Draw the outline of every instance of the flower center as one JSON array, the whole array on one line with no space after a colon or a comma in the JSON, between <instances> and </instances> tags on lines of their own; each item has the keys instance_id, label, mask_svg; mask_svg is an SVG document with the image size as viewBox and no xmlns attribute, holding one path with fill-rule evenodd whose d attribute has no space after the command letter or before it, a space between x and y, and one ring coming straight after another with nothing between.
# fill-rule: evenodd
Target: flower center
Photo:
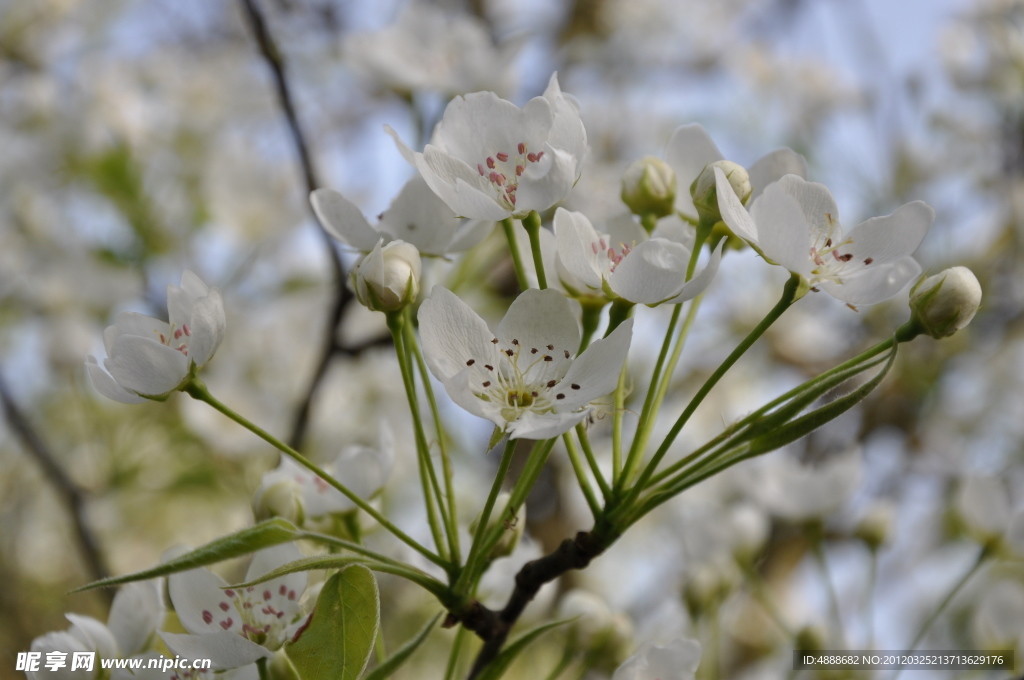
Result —
<instances>
[{"instance_id":1,"label":"flower center","mask_svg":"<svg viewBox=\"0 0 1024 680\"><path fill-rule=\"evenodd\" d=\"M477 169L481 177L486 178L496 193L497 201L510 210L515 208L518 179L523 173L528 165L540 161L545 152L528 152L526 142L519 142L515 154L507 151L499 151L489 156L481 163L477 163Z\"/></svg>"},{"instance_id":2,"label":"flower center","mask_svg":"<svg viewBox=\"0 0 1024 680\"><path fill-rule=\"evenodd\" d=\"M610 245L609 241L602 235L597 242L591 244L592 251L595 255L601 253L605 254L609 262L609 273L614 272L619 263L631 252L634 244L628 245L620 242L618 250Z\"/></svg>"},{"instance_id":3,"label":"flower center","mask_svg":"<svg viewBox=\"0 0 1024 680\"><path fill-rule=\"evenodd\" d=\"M188 338L192 336L188 324L183 324L181 328L176 329L172 323L169 330L170 336L166 335L157 331L153 331L158 334L161 344L171 347L182 353L183 355L188 356Z\"/></svg>"},{"instance_id":4,"label":"flower center","mask_svg":"<svg viewBox=\"0 0 1024 680\"><path fill-rule=\"evenodd\" d=\"M516 421L524 412L532 412L540 414L553 412L558 402L566 398L566 387L560 383L571 363L572 352L565 348L560 349L551 344L539 348L524 346L515 338L508 347L499 347L499 341L496 337L492 342L495 346L495 354L490 363L482 364L474 359L469 359L465 364L476 367L473 390L477 397L498 406L502 418L508 422ZM570 384L568 390L579 390L581 385Z\"/></svg>"},{"instance_id":5,"label":"flower center","mask_svg":"<svg viewBox=\"0 0 1024 680\"><path fill-rule=\"evenodd\" d=\"M222 592L233 602L222 600L217 605L218 615L210 610L204 610L201 615L205 623L212 624L215 620L220 627L226 631L231 629L234 624L233 614L239 615L242 624L241 635L255 643L275 650L283 641L283 631L288 622L283 606L283 602L295 602L298 593L281 583L274 592L265 584L262 590L254 586L248 587L243 590L227 589Z\"/></svg>"},{"instance_id":6,"label":"flower center","mask_svg":"<svg viewBox=\"0 0 1024 680\"><path fill-rule=\"evenodd\" d=\"M840 250L851 244L853 239L847 238L836 241L838 237L837 232L841 233L837 222L830 213L825 213L826 228L820 232L810 249L809 254L816 267L811 272L814 277L810 285L825 281L843 284L843 277L850 275L855 268L859 268L860 263L852 262L854 255L850 252L844 253ZM865 266L872 264L873 258L869 257L862 261Z\"/></svg>"}]
</instances>

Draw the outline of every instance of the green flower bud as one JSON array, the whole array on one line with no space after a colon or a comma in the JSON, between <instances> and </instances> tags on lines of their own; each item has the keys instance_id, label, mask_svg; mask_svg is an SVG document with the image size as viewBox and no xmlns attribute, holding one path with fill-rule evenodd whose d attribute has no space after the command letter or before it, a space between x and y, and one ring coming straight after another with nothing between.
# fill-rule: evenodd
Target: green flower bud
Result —
<instances>
[{"instance_id":1,"label":"green flower bud","mask_svg":"<svg viewBox=\"0 0 1024 680\"><path fill-rule=\"evenodd\" d=\"M304 520L304 512L301 489L297 483L290 479L281 479L265 487L260 487L253 496L253 510L257 521L278 517L284 518L300 527Z\"/></svg>"},{"instance_id":2,"label":"green flower bud","mask_svg":"<svg viewBox=\"0 0 1024 680\"><path fill-rule=\"evenodd\" d=\"M981 286L973 273L966 267L956 266L927 278L915 285L911 292L910 304L914 321L924 333L934 338L939 339L950 336L970 323L980 305L982 294Z\"/></svg>"},{"instance_id":3,"label":"green flower bud","mask_svg":"<svg viewBox=\"0 0 1024 680\"><path fill-rule=\"evenodd\" d=\"M623 176L621 196L623 201L633 213L641 217L648 215L661 217L673 214L676 189L676 174L672 167L660 159L649 156L631 163Z\"/></svg>"},{"instance_id":4,"label":"green flower bud","mask_svg":"<svg viewBox=\"0 0 1024 680\"><path fill-rule=\"evenodd\" d=\"M374 249L362 257L357 263L351 274L351 286L361 304L374 311L392 312L400 310L415 301L419 292L419 282L421 270L421 260L418 250L410 244L400 241L393 241L385 245L377 244Z\"/></svg>"},{"instance_id":5,"label":"green flower bud","mask_svg":"<svg viewBox=\"0 0 1024 680\"><path fill-rule=\"evenodd\" d=\"M752 192L749 176L744 167L731 161L721 160L707 165L690 187L691 195L701 221L713 224L721 221L717 195L715 168L721 168L725 174L738 198L745 204Z\"/></svg>"}]
</instances>

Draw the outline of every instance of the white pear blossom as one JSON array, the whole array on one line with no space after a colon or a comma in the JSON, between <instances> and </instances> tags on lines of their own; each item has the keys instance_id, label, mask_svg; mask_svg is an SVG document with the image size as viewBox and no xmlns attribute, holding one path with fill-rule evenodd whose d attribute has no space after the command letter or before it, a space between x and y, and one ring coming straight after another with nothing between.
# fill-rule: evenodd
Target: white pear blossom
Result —
<instances>
[{"instance_id":1,"label":"white pear blossom","mask_svg":"<svg viewBox=\"0 0 1024 680\"><path fill-rule=\"evenodd\" d=\"M324 229L336 239L364 253L370 252L382 238L386 244L397 239L412 244L422 255L442 257L449 253L464 250L474 245L485 236L488 225L475 221L462 221L434 194L421 177L417 176L408 181L388 208L382 213L376 226L371 226L359 208L335 190L323 188L313 191L310 196L311 205Z\"/></svg>"},{"instance_id":2,"label":"white pear blossom","mask_svg":"<svg viewBox=\"0 0 1024 680\"><path fill-rule=\"evenodd\" d=\"M615 671L611 680L693 680L700 661L702 650L701 644L695 641L680 638L664 646L647 643L641 646L639 650Z\"/></svg>"},{"instance_id":3,"label":"white pear blossom","mask_svg":"<svg viewBox=\"0 0 1024 680\"><path fill-rule=\"evenodd\" d=\"M72 624L68 630L52 632L36 638L31 644L30 651L46 652L95 652L100 660L110 660L132 656L142 652L162 619L162 610L157 582L126 584L115 596L106 625L91 617L68 613L66 617ZM30 680L42 680L46 678L69 680L98 677L100 670L100 661L95 662L92 671L77 670L71 671L70 656L66 667L52 671L48 669L26 673Z\"/></svg>"},{"instance_id":4,"label":"white pear blossom","mask_svg":"<svg viewBox=\"0 0 1024 680\"><path fill-rule=\"evenodd\" d=\"M512 216L523 216L533 210L544 210L566 197L578 178L587 147L586 133L575 100L562 93L555 73L542 97L532 98L522 109L490 92L479 92L457 97L449 103L431 141L421 153L410 150L390 127L386 128L407 160L415 166L429 186L458 216L497 221Z\"/></svg>"},{"instance_id":5,"label":"white pear blossom","mask_svg":"<svg viewBox=\"0 0 1024 680\"><path fill-rule=\"evenodd\" d=\"M562 283L571 288L582 285L586 290L576 292L602 292L609 297L652 306L666 302L678 303L694 298L706 289L716 274L721 256L721 248L715 251L707 265L688 282L685 275L691 255L690 247L660 236L656 229L651 239L642 227L631 220L624 221L616 237L597 232L585 215L560 208L555 213L554 224L560 272L567 274Z\"/></svg>"},{"instance_id":6,"label":"white pear blossom","mask_svg":"<svg viewBox=\"0 0 1024 680\"><path fill-rule=\"evenodd\" d=\"M350 285L360 303L373 311L394 312L414 303L419 293L419 282L421 274L421 259L416 247L402 241L393 241L384 246L382 239L371 251L359 259L350 274Z\"/></svg>"},{"instance_id":7,"label":"white pear blossom","mask_svg":"<svg viewBox=\"0 0 1024 680\"><path fill-rule=\"evenodd\" d=\"M675 170L677 181L676 210L696 220L697 214L691 195L691 185L708 165L726 159L702 126L698 124L689 124L677 128L670 139L666 152L667 162ZM803 156L789 149L784 148L773 151L759 159L747 169L752 192L749 201L756 199L768 185L788 174L794 174L804 178L807 173L807 165Z\"/></svg>"},{"instance_id":8,"label":"white pear blossom","mask_svg":"<svg viewBox=\"0 0 1024 680\"><path fill-rule=\"evenodd\" d=\"M487 89L503 92L511 90L513 86L512 62L522 44L518 39L495 45L485 23L465 13L447 12L428 2L413 0L402 10L395 23L379 31L352 35L344 44L344 56L355 69L394 90L402 93L426 90L455 94Z\"/></svg>"},{"instance_id":9,"label":"white pear blossom","mask_svg":"<svg viewBox=\"0 0 1024 680\"><path fill-rule=\"evenodd\" d=\"M274 500L273 496L278 489L285 488L301 508L301 516L305 519L316 519L332 514L345 513L355 508L353 502L321 478L295 462L289 457L283 456L278 467L264 475L262 481L253 498L254 508L273 509L268 507ZM369 499L382 489L390 475L394 459L393 437L388 429L381 427L380 432L380 442L378 448L356 445L344 447L335 459L323 466L324 471L343 482L349 489L362 498ZM296 519L280 512L271 512L270 514Z\"/></svg>"},{"instance_id":10,"label":"white pear blossom","mask_svg":"<svg viewBox=\"0 0 1024 680\"><path fill-rule=\"evenodd\" d=\"M191 373L209 361L223 338L226 322L222 299L218 289L209 287L190 271L183 272L181 287L167 285L168 322L133 312L122 312L104 333L104 341L108 357L101 368L94 356L87 357L86 368L93 384L100 393L111 399L125 403L140 403L146 398L159 398L181 387Z\"/></svg>"},{"instance_id":11,"label":"white pear blossom","mask_svg":"<svg viewBox=\"0 0 1024 680\"><path fill-rule=\"evenodd\" d=\"M872 304L892 297L920 273L921 267L911 256L926 235L934 219L934 210L921 200L905 204L888 216L871 218L844 233L839 221L837 208L831 193L821 184L808 182L795 175L788 175L770 186L752 204L749 212L743 207L722 171L716 168L718 199L723 219L733 232L759 250L765 258L804 278L812 289L820 288L851 305Z\"/></svg>"},{"instance_id":12,"label":"white pear blossom","mask_svg":"<svg viewBox=\"0 0 1024 680\"><path fill-rule=\"evenodd\" d=\"M299 602L307 584L307 575L302 572L284 575L255 586L233 589L221 578L204 567L171 575L168 579L170 598L181 624L191 635L165 633L161 636L168 645L183 656L211 659L216 668L236 668L267 657L289 639L301 624L302 613ZM246 574L246 581L251 581L283 565L300 559L302 555L294 544L284 544L256 552Z\"/></svg>"},{"instance_id":13,"label":"white pear blossom","mask_svg":"<svg viewBox=\"0 0 1024 680\"><path fill-rule=\"evenodd\" d=\"M543 439L556 436L575 426L589 414L591 402L614 390L626 356L632 335L632 319L627 319L606 338L596 342L575 357L581 339L579 327L568 300L559 291L528 289L513 302L494 335L474 311L449 290L436 286L419 311L419 320L425 358L430 370L444 385L451 399L469 412L490 420L513 438Z\"/></svg>"}]
</instances>

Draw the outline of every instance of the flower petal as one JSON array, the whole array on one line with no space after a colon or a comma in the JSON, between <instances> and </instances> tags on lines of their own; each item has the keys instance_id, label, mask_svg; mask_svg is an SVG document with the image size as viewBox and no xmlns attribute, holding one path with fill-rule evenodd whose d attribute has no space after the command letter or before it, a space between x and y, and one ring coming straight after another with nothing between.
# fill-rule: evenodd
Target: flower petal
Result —
<instances>
[{"instance_id":1,"label":"flower petal","mask_svg":"<svg viewBox=\"0 0 1024 680\"><path fill-rule=\"evenodd\" d=\"M715 167L717 201L722 219L735 235L755 245L758 243L758 228L755 222L736 194L722 169ZM755 202L752 207L756 206Z\"/></svg>"},{"instance_id":2,"label":"flower petal","mask_svg":"<svg viewBox=\"0 0 1024 680\"><path fill-rule=\"evenodd\" d=\"M698 124L689 124L677 128L673 133L666 150L666 161L675 170L677 180L676 209L694 218L697 214L690 192L690 186L707 164L723 159L723 155L702 126Z\"/></svg>"},{"instance_id":3,"label":"flower petal","mask_svg":"<svg viewBox=\"0 0 1024 680\"><path fill-rule=\"evenodd\" d=\"M615 293L626 300L641 304L657 304L678 294L685 281L687 266L691 253L685 246L664 239L658 238L639 244L620 261L609 278L609 285Z\"/></svg>"},{"instance_id":4,"label":"flower petal","mask_svg":"<svg viewBox=\"0 0 1024 680\"><path fill-rule=\"evenodd\" d=\"M168 577L168 591L172 605L183 627L191 633L199 635L229 631L234 635L242 631L242 619L231 596L224 589L228 584L217 575L204 568L199 568L183 572L172 574Z\"/></svg>"},{"instance_id":5,"label":"flower petal","mask_svg":"<svg viewBox=\"0 0 1024 680\"><path fill-rule=\"evenodd\" d=\"M847 251L853 254L853 261L860 262L871 257L873 264L879 264L913 254L925 237L933 222L935 214L933 208L921 201L916 201L902 206L889 215L869 219L849 231L848 238L853 242Z\"/></svg>"},{"instance_id":6,"label":"flower petal","mask_svg":"<svg viewBox=\"0 0 1024 680\"><path fill-rule=\"evenodd\" d=\"M423 178L438 197L458 216L478 219L501 220L511 215L511 211L497 203L496 192L476 171L471 169L465 162L448 154L434 146L428 145L423 154L417 154L415 158L416 166Z\"/></svg>"},{"instance_id":7,"label":"flower petal","mask_svg":"<svg viewBox=\"0 0 1024 680\"><path fill-rule=\"evenodd\" d=\"M577 159L566 151L544 144L544 156L538 161L529 165L519 180L516 196L516 214L524 214L531 210L545 210L566 197L577 180Z\"/></svg>"},{"instance_id":8,"label":"flower petal","mask_svg":"<svg viewBox=\"0 0 1024 680\"><path fill-rule=\"evenodd\" d=\"M263 602L290 617L299 611L299 598L307 587L307 572L297 572L275 578L255 587L263 591ZM303 555L293 543L286 543L261 550L255 553L246 574L246 581L251 581L283 565L302 559Z\"/></svg>"},{"instance_id":9,"label":"flower petal","mask_svg":"<svg viewBox=\"0 0 1024 680\"><path fill-rule=\"evenodd\" d=\"M806 220L805 207L784 190L782 181L770 185L752 207L751 216L757 226L757 243L766 258L785 267L792 272L803 275L810 275L813 261L808 254L812 242L811 227Z\"/></svg>"},{"instance_id":10,"label":"flower petal","mask_svg":"<svg viewBox=\"0 0 1024 680\"><path fill-rule=\"evenodd\" d=\"M96 359L90 355L85 363L87 373L95 389L102 395L110 399L123 403L130 404L143 403L146 399L124 389L98 364Z\"/></svg>"},{"instance_id":11,"label":"flower petal","mask_svg":"<svg viewBox=\"0 0 1024 680\"><path fill-rule=\"evenodd\" d=\"M514 152L520 142L530 145L538 145L547 138L554 121L554 112L549 102L542 97L534 97L521 109L510 102L502 99L492 92L477 92L453 98L449 103L434 132L434 145L474 167L476 163L483 162L488 154L504 151L508 153Z\"/></svg>"},{"instance_id":12,"label":"flower petal","mask_svg":"<svg viewBox=\"0 0 1024 680\"><path fill-rule=\"evenodd\" d=\"M575 410L611 392L616 388L622 367L625 362L632 336L633 319L629 318L621 324L607 337L593 343L578 357L574 360L560 384L571 386L565 393L565 399L560 401L560 409ZM570 389L573 384L579 385L580 389Z\"/></svg>"},{"instance_id":13,"label":"flower petal","mask_svg":"<svg viewBox=\"0 0 1024 680\"><path fill-rule=\"evenodd\" d=\"M579 283L593 290L601 290L607 257L596 245L601 238L586 216L578 212L571 212L560 207L556 210L554 218L554 233L557 245L556 251L558 259L567 273Z\"/></svg>"},{"instance_id":14,"label":"flower petal","mask_svg":"<svg viewBox=\"0 0 1024 680\"><path fill-rule=\"evenodd\" d=\"M395 239L404 241L413 245L423 254L439 256L443 256L455 235L459 222L452 210L432 191L420 175L408 181L382 216L378 228Z\"/></svg>"},{"instance_id":15,"label":"flower petal","mask_svg":"<svg viewBox=\"0 0 1024 680\"><path fill-rule=\"evenodd\" d=\"M513 339L526 348L535 348L560 355L567 351L572 355L576 353L580 342L580 332L578 323L567 298L560 291L549 289L545 290L529 289L522 293L513 301L499 326L497 335L503 348L511 347Z\"/></svg>"},{"instance_id":16,"label":"flower petal","mask_svg":"<svg viewBox=\"0 0 1024 680\"><path fill-rule=\"evenodd\" d=\"M781 179L785 175L792 174L805 179L808 173L806 160L802 155L786 148L773 151L756 161L748 170L748 174L752 190L749 202L751 202L763 193L764 189L770 184Z\"/></svg>"},{"instance_id":17,"label":"flower petal","mask_svg":"<svg viewBox=\"0 0 1024 680\"><path fill-rule=\"evenodd\" d=\"M121 312L116 318L114 324L106 328L104 332L104 342L106 351L109 356L115 340L122 335L132 335L152 339L159 339L161 334L166 337L170 335L170 327L168 323L149 316L133 312Z\"/></svg>"},{"instance_id":18,"label":"flower petal","mask_svg":"<svg viewBox=\"0 0 1024 680\"><path fill-rule=\"evenodd\" d=\"M704 292L713 280L717 273L725 246L724 239L712 254L706 265L692 278L686 282L678 294L667 302L673 304L681 303L694 298Z\"/></svg>"},{"instance_id":19,"label":"flower petal","mask_svg":"<svg viewBox=\"0 0 1024 680\"><path fill-rule=\"evenodd\" d=\"M495 356L496 351L491 341L494 337L487 325L472 309L452 292L440 286L435 286L420 308L418 315L424 355L431 372L444 383L465 369L469 361L483 364Z\"/></svg>"},{"instance_id":20,"label":"flower petal","mask_svg":"<svg viewBox=\"0 0 1024 680\"><path fill-rule=\"evenodd\" d=\"M94 650L103 658L109 659L121 656L117 643L113 635L106 625L91 617L72 613L68 613L64 615L72 624L69 634L85 643L87 647Z\"/></svg>"},{"instance_id":21,"label":"flower petal","mask_svg":"<svg viewBox=\"0 0 1024 680\"><path fill-rule=\"evenodd\" d=\"M190 329L191 335L188 346L189 358L199 366L205 365L216 351L223 339L226 327L226 317L222 299L218 289L212 288L207 295L197 300L191 311Z\"/></svg>"},{"instance_id":22,"label":"flower petal","mask_svg":"<svg viewBox=\"0 0 1024 680\"><path fill-rule=\"evenodd\" d=\"M141 652L152 634L162 622L163 615L160 591L157 581L145 581L123 585L114 598L108 621L108 627L116 640L122 656L129 656Z\"/></svg>"},{"instance_id":23,"label":"flower petal","mask_svg":"<svg viewBox=\"0 0 1024 680\"><path fill-rule=\"evenodd\" d=\"M224 670L249 665L262 658L269 658L273 655L268 649L249 640L236 633L224 631L202 635L189 635L160 632L160 636L173 653L190 660L201 659L210 659L213 670Z\"/></svg>"},{"instance_id":24,"label":"flower petal","mask_svg":"<svg viewBox=\"0 0 1024 680\"><path fill-rule=\"evenodd\" d=\"M894 296L921 273L921 266L911 257L908 256L877 265L873 264L859 269L855 274L843 279L842 284L829 281L818 284L829 294L854 306L871 304L885 300Z\"/></svg>"},{"instance_id":25,"label":"flower petal","mask_svg":"<svg viewBox=\"0 0 1024 680\"><path fill-rule=\"evenodd\" d=\"M839 215L837 206L832 195L824 184L813 182L808 182L796 175L786 175L773 185L794 200L803 212L808 230L807 247L814 241L823 240L827 234L837 243L842 237L842 233L839 227ZM764 225L755 214L755 221L762 230Z\"/></svg>"},{"instance_id":26,"label":"flower petal","mask_svg":"<svg viewBox=\"0 0 1024 680\"><path fill-rule=\"evenodd\" d=\"M331 236L361 251L365 252L373 248L380 236L368 222L360 209L338 192L327 188L320 188L310 193L310 202L321 225Z\"/></svg>"},{"instance_id":27,"label":"flower petal","mask_svg":"<svg viewBox=\"0 0 1024 680\"><path fill-rule=\"evenodd\" d=\"M131 335L122 335L115 340L109 352L109 357L105 362L105 366L115 381L124 388L148 396L157 396L165 394L174 389L183 381L188 372L189 362L184 354L152 339Z\"/></svg>"},{"instance_id":28,"label":"flower petal","mask_svg":"<svg viewBox=\"0 0 1024 680\"><path fill-rule=\"evenodd\" d=\"M506 431L511 439L546 439L558 436L573 428L589 414L590 410L586 409L579 412L569 412L538 414L531 411L524 412L514 421L508 424Z\"/></svg>"},{"instance_id":29,"label":"flower petal","mask_svg":"<svg viewBox=\"0 0 1024 680\"><path fill-rule=\"evenodd\" d=\"M554 112L554 118L548 137L548 141L553 147L563 149L576 159L577 165L583 160L587 152L587 138L585 128L579 114L579 106L577 101L570 95L565 94L561 91L556 72L551 77L543 96L551 105Z\"/></svg>"}]
</instances>

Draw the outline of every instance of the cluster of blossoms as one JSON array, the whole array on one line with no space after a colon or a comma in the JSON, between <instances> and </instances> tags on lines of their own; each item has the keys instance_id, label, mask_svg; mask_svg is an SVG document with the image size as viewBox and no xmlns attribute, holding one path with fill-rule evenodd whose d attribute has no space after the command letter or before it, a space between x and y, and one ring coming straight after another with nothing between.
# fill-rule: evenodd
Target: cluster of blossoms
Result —
<instances>
[{"instance_id":1,"label":"cluster of blossoms","mask_svg":"<svg viewBox=\"0 0 1024 680\"><path fill-rule=\"evenodd\" d=\"M554 440L605 409L623 410L626 360L632 343L636 306L680 305L703 294L713 283L729 245L749 245L766 261L792 272L790 305L809 291L825 291L854 308L892 298L922 273L913 255L934 221L933 209L918 200L843 232L834 198L823 185L807 181L804 158L789 150L773 151L747 168L725 159L700 125L681 126L671 137L664 161L648 157L627 169L621 195L629 211L596 227L585 214L557 207L572 191L587 151L587 136L576 104L553 75L545 92L521 108L487 91L454 98L422 153L411 150L389 129L401 153L417 171L373 227L357 206L336 191L318 188L309 199L325 231L360 254L347 281L360 303L387 316L417 428L417 450L429 518L439 553L435 555L389 524L369 502L387 482L393 458L390 436L382 434L379 449L348 446L323 470L234 413L230 416L292 457L266 475L252 502L258 519L283 518L291 529L324 531L321 535L363 556L355 513L361 509L455 577L446 604L468 590L458 574L491 558L477 556L475 541L465 565L445 561L441 525L457 547L454 502L427 473L432 457L419 418L414 366L420 364L423 389L430 391L427 369L441 382L452 401L470 414L492 422L510 457L516 440ZM90 356L86 368L98 392L130 404L182 391L230 413L210 396L196 374L218 348L226 328L221 294L186 271L180 287L168 287L168 322L126 312L103 334L108 357L102 366ZM187 635L160 631L163 642L176 654L213 658L219 670L264 664L310 621L300 602L307 578L300 571L235 589L207 570L193 569L168 577L170 600ZM424 270L438 260L477 245L497 220L503 222L520 282L528 281L515 234L527 234L537 288L521 290L494 331L456 292L438 284L423 296ZM967 325L979 307L981 291L973 274L959 266L918 282L911 294L912 318L898 342L920 334L944 338ZM701 657L698 643L682 640L665 647L647 645L621 665L623 645L616 644L614 680L692 678ZM686 412L632 490L627 487L645 455L641 444L614 465L625 503L635 501L688 416ZM246 578L248 584L278 567L302 562L299 550L290 544L258 552ZM476 541L503 527L489 516L494 506L515 513L511 496L499 496L500 475L473 532ZM608 641L625 630L613 622L579 636ZM596 340L594 315L609 306L606 333ZM497 538L489 547L491 557L513 550ZM377 566L395 573L406 566L383 557ZM540 213L554 208L548 233ZM804 508L789 508L777 514L802 515ZM652 423L641 422L637 431L649 434ZM750 436L745 453L762 443ZM591 497L595 518L603 511ZM669 486L662 497L680 493ZM414 580L431 578L416 570ZM601 466L590 460L596 478Z\"/></svg>"}]
</instances>

